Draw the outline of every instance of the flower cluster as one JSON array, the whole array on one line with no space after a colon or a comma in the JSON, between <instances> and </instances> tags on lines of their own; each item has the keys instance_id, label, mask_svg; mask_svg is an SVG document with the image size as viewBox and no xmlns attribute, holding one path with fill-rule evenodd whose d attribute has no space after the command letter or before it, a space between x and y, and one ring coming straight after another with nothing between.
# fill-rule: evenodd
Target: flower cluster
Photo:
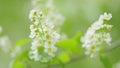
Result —
<instances>
[{"instance_id":1,"label":"flower cluster","mask_svg":"<svg viewBox=\"0 0 120 68\"><path fill-rule=\"evenodd\" d=\"M43 5L42 3L42 6L44 6L44 9L42 8L41 7L39 11L39 8L34 8L36 9L31 10L29 17L30 21L31 19L32 24L30 26L30 30L31 32L29 37L33 40L32 43L31 50L29 55L30 59L32 59L36 61L47 62L53 58L54 56L55 58L55 54L57 50L57 47L55 46L56 42L60 39L60 35L56 32L58 31L55 31L57 25L59 25L56 23L62 23L63 21L62 15L61 15L55 11L54 13L53 7L48 6L48 4L51 4L50 0L45 1L47 0L44 1L48 2Z\"/></svg>"},{"instance_id":2,"label":"flower cluster","mask_svg":"<svg viewBox=\"0 0 120 68\"><path fill-rule=\"evenodd\" d=\"M108 45L112 44L111 43L111 37L109 32L107 31L111 29L109 28L112 28L112 25L107 24L106 21L110 20L112 17L112 15L110 14L105 13L102 15L100 15L99 20L92 24L91 27L89 27L84 37L82 37L81 41L83 42L83 46L82 44L83 48L87 49L86 50L86 53L85 54L90 56L91 58L94 57L95 54L99 52L100 48L101 45L106 43Z\"/></svg>"},{"instance_id":3,"label":"flower cluster","mask_svg":"<svg viewBox=\"0 0 120 68\"><path fill-rule=\"evenodd\" d=\"M50 22L54 23L55 27L55 28L60 29L58 27L62 25L64 21L65 17L64 19L64 16L61 15L54 6L53 4L53 0L34 0L32 1L34 8L38 10L39 9L44 12L45 16L46 19L50 21L48 22Z\"/></svg>"}]
</instances>

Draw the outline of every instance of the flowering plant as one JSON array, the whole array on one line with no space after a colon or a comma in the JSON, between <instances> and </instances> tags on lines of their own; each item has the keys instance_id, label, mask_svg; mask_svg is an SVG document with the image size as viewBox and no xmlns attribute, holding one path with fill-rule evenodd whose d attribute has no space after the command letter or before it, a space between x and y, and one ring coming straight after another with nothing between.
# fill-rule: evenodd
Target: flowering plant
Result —
<instances>
[{"instance_id":1,"label":"flowering plant","mask_svg":"<svg viewBox=\"0 0 120 68\"><path fill-rule=\"evenodd\" d=\"M81 60L82 58L86 57L92 60L93 60L97 57L103 63L104 67L108 68L112 68L108 59L108 57L105 53L110 50L114 46L112 43L112 37L110 31L113 26L108 23L109 20L111 20L113 14L105 12L104 14L100 15L98 20L93 23L87 30L85 34L81 32L76 33L73 37L69 38L68 39L67 34L64 33L64 36L61 30L61 26L65 23L66 20L64 14L62 16L62 13L58 12L57 8L53 5L53 0L32 0L32 10L30 10L28 17L28 18L30 22L29 25L31 26L27 27L30 31L29 30L29 34L28 38L24 39L18 40L13 47L12 47L8 37L6 35L5 37L1 35L0 38L0 46L1 52L5 52L5 53L10 55L11 61L9 65L10 68L33 68L38 62L38 65L44 64L47 68L54 67L60 65L60 67L64 68L67 66L64 66L79 59ZM2 32L2 27L0 27L0 35ZM68 30L71 30L72 32L72 28Z\"/></svg>"}]
</instances>

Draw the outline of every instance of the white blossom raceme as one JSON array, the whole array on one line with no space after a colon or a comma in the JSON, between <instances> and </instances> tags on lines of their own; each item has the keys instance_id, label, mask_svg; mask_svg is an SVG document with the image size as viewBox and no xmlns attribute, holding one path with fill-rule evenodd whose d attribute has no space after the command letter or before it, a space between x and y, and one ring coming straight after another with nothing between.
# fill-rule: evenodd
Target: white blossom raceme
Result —
<instances>
[{"instance_id":1,"label":"white blossom raceme","mask_svg":"<svg viewBox=\"0 0 120 68\"><path fill-rule=\"evenodd\" d=\"M53 0L34 0L32 1L33 5L33 7L34 5L36 10L37 10L41 9L39 10L43 11L43 13L47 15L45 15L46 21L48 21L54 23L56 29L57 27L58 31L60 29L58 27L62 25L63 24L65 19L64 16L61 15L54 6L53 4ZM31 12L33 12L32 10Z\"/></svg>"},{"instance_id":2,"label":"white blossom raceme","mask_svg":"<svg viewBox=\"0 0 120 68\"><path fill-rule=\"evenodd\" d=\"M32 39L32 44L31 49L29 55L30 59L32 59L36 61L46 62L50 61L54 56L55 58L55 54L57 51L57 47L55 46L56 42L60 39L60 34L58 34L58 30L56 30L56 26L59 26L57 25L63 22L63 16L55 11L52 4L52 0L46 0L44 1L40 1L45 3L41 3L39 4L43 6L36 5L35 8L36 9L31 10L29 16L30 21L31 19L32 24L30 26L30 30L31 32L29 37ZM38 1L38 4L40 0L33 0L35 1L34 4L37 4ZM51 6L48 6L49 5ZM41 8L38 8L39 7Z\"/></svg>"},{"instance_id":3,"label":"white blossom raceme","mask_svg":"<svg viewBox=\"0 0 120 68\"><path fill-rule=\"evenodd\" d=\"M113 16L109 13L110 14L105 13L102 15L100 15L99 20L92 24L91 27L89 27L86 33L81 39L82 43L83 41L83 46L82 44L83 48L87 49L86 50L85 54L90 56L91 58L95 56L95 54L97 54L99 52L100 48L101 45L105 43L108 45L112 44L111 43L111 37L109 32L107 31L110 30L112 27L112 25L108 25L105 21L107 21L111 19L112 17Z\"/></svg>"}]
</instances>

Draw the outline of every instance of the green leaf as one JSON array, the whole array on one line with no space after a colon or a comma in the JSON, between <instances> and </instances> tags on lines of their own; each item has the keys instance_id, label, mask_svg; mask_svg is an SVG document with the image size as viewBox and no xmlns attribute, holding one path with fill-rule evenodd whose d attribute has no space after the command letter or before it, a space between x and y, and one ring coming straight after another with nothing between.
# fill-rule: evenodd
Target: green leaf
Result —
<instances>
[{"instance_id":1,"label":"green leaf","mask_svg":"<svg viewBox=\"0 0 120 68\"><path fill-rule=\"evenodd\" d=\"M14 47L15 48L19 46L23 46L25 44L30 42L30 39L22 39L18 41L17 41Z\"/></svg>"},{"instance_id":2,"label":"green leaf","mask_svg":"<svg viewBox=\"0 0 120 68\"><path fill-rule=\"evenodd\" d=\"M82 35L79 31L78 34L77 32L73 38L75 40L79 43L80 43L80 39Z\"/></svg>"},{"instance_id":3,"label":"green leaf","mask_svg":"<svg viewBox=\"0 0 120 68\"><path fill-rule=\"evenodd\" d=\"M103 54L101 54L100 57L101 64L102 62L104 66L106 68L112 68L112 65L109 60L107 56Z\"/></svg>"},{"instance_id":4,"label":"green leaf","mask_svg":"<svg viewBox=\"0 0 120 68\"><path fill-rule=\"evenodd\" d=\"M70 55L69 54L64 52L65 53L60 53L58 57L58 58L62 63L66 63L70 61Z\"/></svg>"},{"instance_id":5,"label":"green leaf","mask_svg":"<svg viewBox=\"0 0 120 68\"><path fill-rule=\"evenodd\" d=\"M80 51L80 47L79 47L77 42L75 40L71 39L65 39L67 40L62 40L56 43L57 47L58 45L59 47L71 52L75 53L79 53Z\"/></svg>"},{"instance_id":6,"label":"green leaf","mask_svg":"<svg viewBox=\"0 0 120 68\"><path fill-rule=\"evenodd\" d=\"M19 55L15 57L12 63L11 68L25 68L25 66L24 66L26 62L25 61L25 60L28 56L28 51L25 51L19 54Z\"/></svg>"},{"instance_id":7,"label":"green leaf","mask_svg":"<svg viewBox=\"0 0 120 68\"><path fill-rule=\"evenodd\" d=\"M13 66L12 68L24 68L24 67L23 63L19 62L16 62Z\"/></svg>"}]
</instances>

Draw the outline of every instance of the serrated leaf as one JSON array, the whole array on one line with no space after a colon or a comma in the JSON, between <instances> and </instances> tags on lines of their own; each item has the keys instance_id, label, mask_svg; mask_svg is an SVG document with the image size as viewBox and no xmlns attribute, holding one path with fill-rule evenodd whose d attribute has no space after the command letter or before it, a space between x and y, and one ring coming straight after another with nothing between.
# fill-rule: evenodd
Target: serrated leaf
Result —
<instances>
[{"instance_id":1,"label":"serrated leaf","mask_svg":"<svg viewBox=\"0 0 120 68\"><path fill-rule=\"evenodd\" d=\"M80 49L77 42L75 40L71 39L65 39L67 40L62 40L56 43L57 47L58 45L59 47L71 52L75 53L79 53L80 51Z\"/></svg>"}]
</instances>

